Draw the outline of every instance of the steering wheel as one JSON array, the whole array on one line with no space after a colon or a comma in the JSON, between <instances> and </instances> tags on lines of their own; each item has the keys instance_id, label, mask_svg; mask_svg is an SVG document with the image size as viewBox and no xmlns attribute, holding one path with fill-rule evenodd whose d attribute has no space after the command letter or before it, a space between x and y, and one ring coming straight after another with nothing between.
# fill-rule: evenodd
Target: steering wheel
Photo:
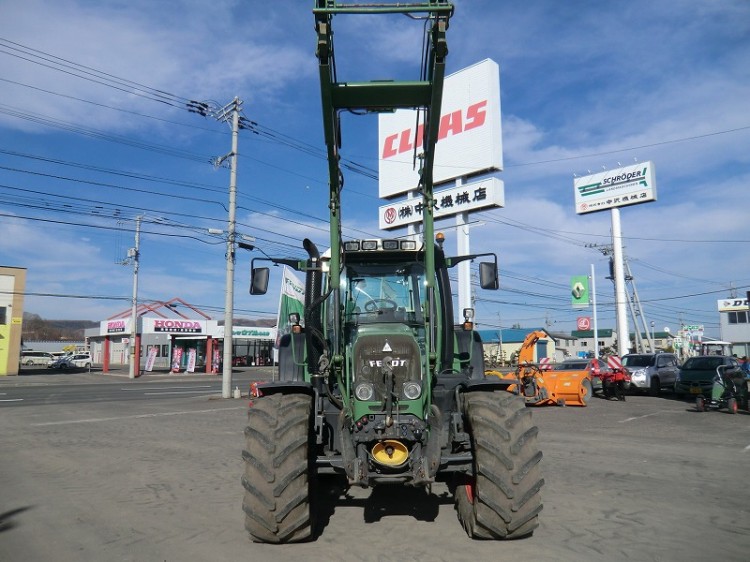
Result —
<instances>
[{"instance_id":1,"label":"steering wheel","mask_svg":"<svg viewBox=\"0 0 750 562\"><path fill-rule=\"evenodd\" d=\"M397 303L390 299L386 299L371 299L365 303L364 307L367 312L386 311L386 312L393 311L397 310Z\"/></svg>"}]
</instances>

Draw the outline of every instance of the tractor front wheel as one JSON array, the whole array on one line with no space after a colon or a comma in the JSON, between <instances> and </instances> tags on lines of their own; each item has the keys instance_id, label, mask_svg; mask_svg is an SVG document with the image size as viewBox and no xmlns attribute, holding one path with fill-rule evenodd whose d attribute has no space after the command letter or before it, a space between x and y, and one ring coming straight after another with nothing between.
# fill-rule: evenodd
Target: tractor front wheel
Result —
<instances>
[{"instance_id":1,"label":"tractor front wheel","mask_svg":"<svg viewBox=\"0 0 750 562\"><path fill-rule=\"evenodd\" d=\"M245 516L245 526L253 541L268 543L293 543L310 539L313 531L313 519L310 501L310 479L314 477L314 463L311 457L315 440L312 431L312 397L301 394L273 394L254 399L248 411L248 424L245 430L246 448L242 451L246 469L242 481L245 490L243 505Z\"/></svg>"},{"instance_id":2,"label":"tractor front wheel","mask_svg":"<svg viewBox=\"0 0 750 562\"><path fill-rule=\"evenodd\" d=\"M455 501L458 517L470 538L481 539L515 539L530 535L538 525L538 515L542 508L540 490L544 483L539 464L542 454L537 445L538 428L532 424L531 413L520 396L504 392L472 392L464 395L464 420L466 432L470 433L474 458L473 473L457 486L455 492Z\"/></svg>"}]
</instances>

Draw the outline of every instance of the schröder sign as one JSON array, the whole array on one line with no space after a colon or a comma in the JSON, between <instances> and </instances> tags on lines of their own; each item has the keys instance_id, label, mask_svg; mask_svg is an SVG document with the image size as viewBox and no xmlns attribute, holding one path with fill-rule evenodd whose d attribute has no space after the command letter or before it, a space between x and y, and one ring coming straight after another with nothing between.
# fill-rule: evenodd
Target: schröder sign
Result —
<instances>
[{"instance_id":1,"label":"schr\u00f6der sign","mask_svg":"<svg viewBox=\"0 0 750 562\"><path fill-rule=\"evenodd\" d=\"M494 61L487 59L446 77L444 82L440 126L433 170L433 179L436 184L482 172L502 170L502 154L499 67ZM414 167L413 161L415 142L418 154L422 152L424 110L417 125L417 112L413 110L398 110L393 113L379 114L379 197L391 198L417 188L419 180L419 160Z\"/></svg>"},{"instance_id":2,"label":"schr\u00f6der sign","mask_svg":"<svg viewBox=\"0 0 750 562\"><path fill-rule=\"evenodd\" d=\"M583 214L618 207L643 203L656 200L655 168L650 161L574 179L575 205L577 214Z\"/></svg>"}]
</instances>

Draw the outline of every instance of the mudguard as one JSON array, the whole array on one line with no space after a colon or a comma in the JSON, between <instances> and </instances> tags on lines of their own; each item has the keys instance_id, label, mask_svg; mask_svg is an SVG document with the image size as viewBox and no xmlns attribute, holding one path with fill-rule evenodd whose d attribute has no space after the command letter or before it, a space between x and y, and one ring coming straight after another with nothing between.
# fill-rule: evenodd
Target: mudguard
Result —
<instances>
[{"instance_id":1,"label":"mudguard","mask_svg":"<svg viewBox=\"0 0 750 562\"><path fill-rule=\"evenodd\" d=\"M304 381L265 381L251 384L251 395L259 396L266 396L274 394L306 394L311 396L315 396L315 392L311 384Z\"/></svg>"}]
</instances>

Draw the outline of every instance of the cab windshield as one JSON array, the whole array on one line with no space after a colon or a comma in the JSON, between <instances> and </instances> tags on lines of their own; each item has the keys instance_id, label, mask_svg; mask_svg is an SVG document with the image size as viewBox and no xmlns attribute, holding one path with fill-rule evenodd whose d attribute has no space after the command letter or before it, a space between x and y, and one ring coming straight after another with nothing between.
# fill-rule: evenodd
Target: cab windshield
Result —
<instances>
[{"instance_id":1,"label":"cab windshield","mask_svg":"<svg viewBox=\"0 0 750 562\"><path fill-rule=\"evenodd\" d=\"M425 285L424 266L418 262L405 264L391 265L349 265L344 268L344 274L341 290L341 301L344 305L345 322L355 324L381 322L395 322L411 324L423 324L421 300Z\"/></svg>"}]
</instances>

